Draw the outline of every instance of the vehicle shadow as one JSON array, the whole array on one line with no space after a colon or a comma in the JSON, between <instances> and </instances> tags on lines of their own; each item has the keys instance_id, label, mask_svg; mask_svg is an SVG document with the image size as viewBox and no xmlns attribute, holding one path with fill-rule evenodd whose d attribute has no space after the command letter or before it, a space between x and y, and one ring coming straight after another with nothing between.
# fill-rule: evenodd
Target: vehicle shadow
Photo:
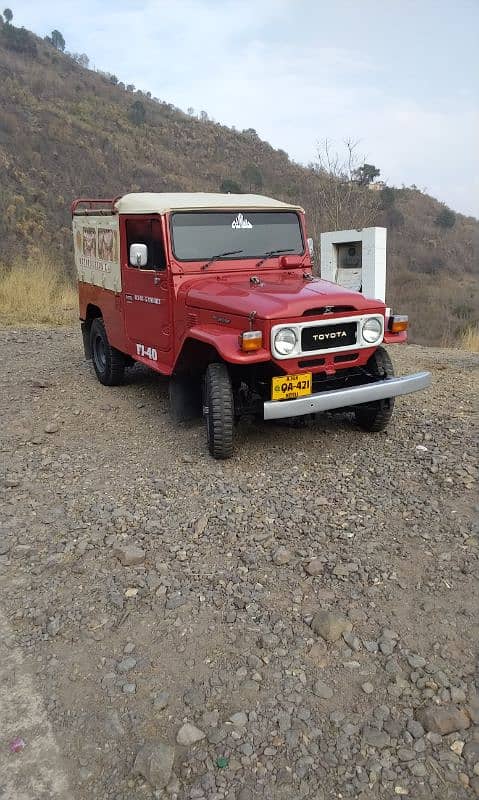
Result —
<instances>
[{"instance_id":1,"label":"vehicle shadow","mask_svg":"<svg viewBox=\"0 0 479 800\"><path fill-rule=\"evenodd\" d=\"M359 432L352 414L342 412L337 414L327 413L315 415L311 418L294 418L268 421L252 418L241 419L235 429L235 446L237 454L252 446L260 450L293 444L297 447L305 446L312 435L317 436L323 434L327 435L346 430ZM197 434L204 424L200 416L187 422L175 423L169 413L169 378L161 375L143 365L137 364L126 371L124 389L132 395L132 402L152 421L161 415L165 425L179 437L181 449L183 449L181 439L185 436L184 449L188 450L187 440L193 431ZM195 435L195 448L198 446Z\"/></svg>"}]
</instances>

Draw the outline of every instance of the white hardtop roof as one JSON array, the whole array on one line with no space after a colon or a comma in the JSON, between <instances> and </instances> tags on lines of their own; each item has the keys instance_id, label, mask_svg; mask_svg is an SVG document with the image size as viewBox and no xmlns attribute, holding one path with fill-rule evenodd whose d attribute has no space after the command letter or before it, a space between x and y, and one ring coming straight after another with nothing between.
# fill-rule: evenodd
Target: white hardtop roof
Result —
<instances>
[{"instance_id":1,"label":"white hardtop roof","mask_svg":"<svg viewBox=\"0 0 479 800\"><path fill-rule=\"evenodd\" d=\"M164 213L172 211L197 210L228 210L237 211L246 209L251 210L285 210L302 211L303 209L299 206L288 204L278 200L260 195L247 194L199 193L134 193L126 194L115 202L115 210L122 214Z\"/></svg>"}]
</instances>

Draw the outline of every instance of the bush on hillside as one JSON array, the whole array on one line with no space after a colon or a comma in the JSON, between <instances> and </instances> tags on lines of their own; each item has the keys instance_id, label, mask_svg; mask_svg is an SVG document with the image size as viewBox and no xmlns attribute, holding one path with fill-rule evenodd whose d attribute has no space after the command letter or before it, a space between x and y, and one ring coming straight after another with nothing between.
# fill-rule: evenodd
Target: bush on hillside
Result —
<instances>
[{"instance_id":1,"label":"bush on hillside","mask_svg":"<svg viewBox=\"0 0 479 800\"><path fill-rule=\"evenodd\" d=\"M136 100L130 107L128 114L129 119L134 125L140 126L144 124L146 120L146 110L144 104L140 100Z\"/></svg>"},{"instance_id":2,"label":"bush on hillside","mask_svg":"<svg viewBox=\"0 0 479 800\"><path fill-rule=\"evenodd\" d=\"M381 209L385 210L390 208L394 205L396 198L396 192L394 188L387 186L380 191L380 199Z\"/></svg>"},{"instance_id":3,"label":"bush on hillside","mask_svg":"<svg viewBox=\"0 0 479 800\"><path fill-rule=\"evenodd\" d=\"M232 193L234 194L241 193L241 188L239 184L235 181L230 179L224 179L221 183L220 187L220 191L224 193Z\"/></svg>"},{"instance_id":4,"label":"bush on hillside","mask_svg":"<svg viewBox=\"0 0 479 800\"><path fill-rule=\"evenodd\" d=\"M456 215L450 208L444 207L437 216L435 220L435 224L442 228L449 229L453 228L455 224L456 220Z\"/></svg>"},{"instance_id":5,"label":"bush on hillside","mask_svg":"<svg viewBox=\"0 0 479 800\"><path fill-rule=\"evenodd\" d=\"M261 189L263 185L263 179L260 171L255 164L249 164L241 171L241 176L247 186L249 191L257 191Z\"/></svg>"},{"instance_id":6,"label":"bush on hillside","mask_svg":"<svg viewBox=\"0 0 479 800\"><path fill-rule=\"evenodd\" d=\"M390 228L398 228L403 226L405 222L404 216L402 212L394 206L393 206L388 209L386 216L386 226Z\"/></svg>"},{"instance_id":7,"label":"bush on hillside","mask_svg":"<svg viewBox=\"0 0 479 800\"><path fill-rule=\"evenodd\" d=\"M89 68L89 57L84 53L66 53L70 58L84 68L87 69Z\"/></svg>"},{"instance_id":8,"label":"bush on hillside","mask_svg":"<svg viewBox=\"0 0 479 800\"><path fill-rule=\"evenodd\" d=\"M442 258L435 256L431 256L424 259L420 264L420 271L426 274L434 275L444 268L444 262Z\"/></svg>"},{"instance_id":9,"label":"bush on hillside","mask_svg":"<svg viewBox=\"0 0 479 800\"><path fill-rule=\"evenodd\" d=\"M31 34L23 27L17 28L9 24L5 24L1 29L0 34L0 40L7 49L21 53L27 56L34 57L37 55L37 46Z\"/></svg>"}]
</instances>

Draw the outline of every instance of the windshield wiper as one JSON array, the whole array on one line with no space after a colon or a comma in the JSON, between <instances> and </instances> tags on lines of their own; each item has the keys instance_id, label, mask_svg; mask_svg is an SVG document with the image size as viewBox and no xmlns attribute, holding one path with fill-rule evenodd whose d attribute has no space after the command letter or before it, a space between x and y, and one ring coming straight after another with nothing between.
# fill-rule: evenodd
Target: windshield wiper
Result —
<instances>
[{"instance_id":1,"label":"windshield wiper","mask_svg":"<svg viewBox=\"0 0 479 800\"><path fill-rule=\"evenodd\" d=\"M202 270L204 270L215 261L227 256L232 255L238 254L243 252L242 248L241 250L229 251L223 252L218 254L214 256L201 267Z\"/></svg>"},{"instance_id":2,"label":"windshield wiper","mask_svg":"<svg viewBox=\"0 0 479 800\"><path fill-rule=\"evenodd\" d=\"M261 258L256 264L255 267L259 267L268 259L273 256L286 253L290 253L294 251L294 248L287 249L282 249L272 250L264 254Z\"/></svg>"}]
</instances>

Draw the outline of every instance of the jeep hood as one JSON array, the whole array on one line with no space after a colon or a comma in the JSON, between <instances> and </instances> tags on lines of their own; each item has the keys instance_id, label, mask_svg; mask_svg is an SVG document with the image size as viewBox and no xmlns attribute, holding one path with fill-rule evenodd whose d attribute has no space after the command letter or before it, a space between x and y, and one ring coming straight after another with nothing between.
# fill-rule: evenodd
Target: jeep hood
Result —
<instances>
[{"instance_id":1,"label":"jeep hood","mask_svg":"<svg viewBox=\"0 0 479 800\"><path fill-rule=\"evenodd\" d=\"M333 283L316 278L312 281L305 280L301 274L297 275L276 271L274 274L256 274L261 282L259 286L251 283L249 274L243 275L213 276L194 279L184 287L187 295L186 302L188 306L228 314L247 315L254 311L260 319L271 319L302 316L305 312L330 306L341 306L343 311L347 307L360 312L379 307L384 308L384 303L380 300L369 299L356 292L345 289Z\"/></svg>"}]
</instances>

